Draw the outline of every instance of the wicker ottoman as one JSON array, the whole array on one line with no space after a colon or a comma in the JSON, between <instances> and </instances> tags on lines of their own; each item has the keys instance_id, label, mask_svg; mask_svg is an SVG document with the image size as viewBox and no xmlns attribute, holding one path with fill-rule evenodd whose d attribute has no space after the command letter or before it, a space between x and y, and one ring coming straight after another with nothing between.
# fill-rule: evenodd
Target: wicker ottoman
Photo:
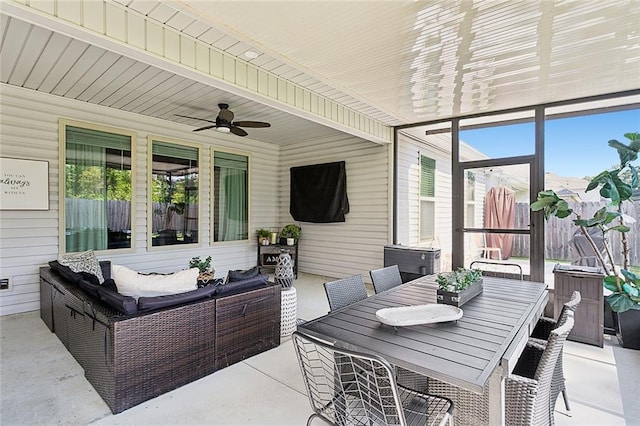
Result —
<instances>
[{"instance_id":1,"label":"wicker ottoman","mask_svg":"<svg viewBox=\"0 0 640 426\"><path fill-rule=\"evenodd\" d=\"M291 287L287 289L283 288L281 292L281 337L288 336L292 334L296 329L297 307L297 293L295 287Z\"/></svg>"}]
</instances>

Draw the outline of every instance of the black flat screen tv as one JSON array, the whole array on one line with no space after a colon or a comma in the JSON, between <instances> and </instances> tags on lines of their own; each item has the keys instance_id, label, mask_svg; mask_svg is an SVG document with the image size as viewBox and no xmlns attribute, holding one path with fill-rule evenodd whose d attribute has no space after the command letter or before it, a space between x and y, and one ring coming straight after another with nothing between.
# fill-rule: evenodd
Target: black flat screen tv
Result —
<instances>
[{"instance_id":1,"label":"black flat screen tv","mask_svg":"<svg viewBox=\"0 0 640 426\"><path fill-rule=\"evenodd\" d=\"M345 161L310 165L290 168L290 212L295 221L318 223L345 222L345 216L349 211L349 204L347 194L347 189Z\"/></svg>"}]
</instances>

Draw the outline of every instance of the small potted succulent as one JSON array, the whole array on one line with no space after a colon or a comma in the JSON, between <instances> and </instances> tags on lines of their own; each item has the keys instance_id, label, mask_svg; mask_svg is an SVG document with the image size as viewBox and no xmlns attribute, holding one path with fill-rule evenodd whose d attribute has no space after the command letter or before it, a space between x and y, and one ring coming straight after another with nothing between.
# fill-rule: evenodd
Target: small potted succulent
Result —
<instances>
[{"instance_id":1,"label":"small potted succulent","mask_svg":"<svg viewBox=\"0 0 640 426\"><path fill-rule=\"evenodd\" d=\"M287 225L280 230L279 236L281 241L280 244L293 245L297 244L301 233L301 227L294 223L292 223Z\"/></svg>"},{"instance_id":2,"label":"small potted succulent","mask_svg":"<svg viewBox=\"0 0 640 426\"><path fill-rule=\"evenodd\" d=\"M208 256L205 260L201 260L199 256L195 256L190 260L189 264L189 268L197 268L200 272L198 277L198 281L207 282L214 279L215 270L211 269L211 265L212 257Z\"/></svg>"},{"instance_id":3,"label":"small potted succulent","mask_svg":"<svg viewBox=\"0 0 640 426\"><path fill-rule=\"evenodd\" d=\"M439 287L437 291L437 303L447 304L459 307L479 294L483 291L482 271L478 269L473 269L459 268L456 270L448 273L438 274L436 281Z\"/></svg>"},{"instance_id":4,"label":"small potted succulent","mask_svg":"<svg viewBox=\"0 0 640 426\"><path fill-rule=\"evenodd\" d=\"M267 229L263 228L259 228L256 232L258 239L258 243L261 245L269 245L269 240L271 232Z\"/></svg>"}]
</instances>

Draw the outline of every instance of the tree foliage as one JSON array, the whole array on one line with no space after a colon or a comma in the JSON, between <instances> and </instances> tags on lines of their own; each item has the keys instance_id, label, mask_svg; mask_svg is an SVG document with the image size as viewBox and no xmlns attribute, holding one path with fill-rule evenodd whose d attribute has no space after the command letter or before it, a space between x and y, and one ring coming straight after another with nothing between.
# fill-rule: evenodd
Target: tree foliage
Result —
<instances>
[{"instance_id":1,"label":"tree foliage","mask_svg":"<svg viewBox=\"0 0 640 426\"><path fill-rule=\"evenodd\" d=\"M119 169L95 166L69 165L66 165L65 192L67 197L98 200L131 200L131 171Z\"/></svg>"},{"instance_id":2,"label":"tree foliage","mask_svg":"<svg viewBox=\"0 0 640 426\"><path fill-rule=\"evenodd\" d=\"M638 159L640 148L640 133L634 132L623 135L631 142L627 145L616 140L609 140L608 145L617 150L620 162L618 166L600 173L591 179L585 191L589 191L599 188L600 197L610 200L609 206L601 208L590 218L582 218L570 209L567 203L563 200L553 191L541 191L536 201L531 204L531 211L543 211L547 220L551 217L566 218L573 214L577 217L572 221L581 231L593 249L607 276L604 282L604 287L612 291L611 295L607 296L607 300L612 310L618 312L623 312L630 309L640 309L640 277L634 274L628 270L629 257L626 233L630 231L629 223L634 223L636 219L622 214L621 204L625 201L630 200L635 190L639 188L639 167L632 163ZM616 269L612 254L605 237L611 232L621 232L622 252L624 262L621 269ZM604 244L605 254L600 253L589 233L587 228L596 228L602 233Z\"/></svg>"}]
</instances>

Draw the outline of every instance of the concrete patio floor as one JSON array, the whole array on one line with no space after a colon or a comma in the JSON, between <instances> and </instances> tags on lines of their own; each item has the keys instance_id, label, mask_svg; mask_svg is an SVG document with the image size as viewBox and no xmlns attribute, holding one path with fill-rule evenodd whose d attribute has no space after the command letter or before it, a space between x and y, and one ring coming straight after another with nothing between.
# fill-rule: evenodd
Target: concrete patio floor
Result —
<instances>
[{"instance_id":1,"label":"concrete patio floor","mask_svg":"<svg viewBox=\"0 0 640 426\"><path fill-rule=\"evenodd\" d=\"M0 425L83 425L87 424L110 425L304 425L311 412L292 344L290 339L284 339L279 347L219 371L211 375L118 414L114 415L87 381L81 368L55 335L50 333L36 311L0 317ZM637 403L637 396L640 392L640 352L621 348L614 337L606 335L604 349L568 341L565 347L565 370L572 414L567 415L560 397L555 418L557 425L640 425L640 407ZM327 278L302 273L294 284L298 292L298 317L308 319L323 315L329 310L322 284ZM322 420L314 420L313 424L322 425Z\"/></svg>"}]
</instances>

